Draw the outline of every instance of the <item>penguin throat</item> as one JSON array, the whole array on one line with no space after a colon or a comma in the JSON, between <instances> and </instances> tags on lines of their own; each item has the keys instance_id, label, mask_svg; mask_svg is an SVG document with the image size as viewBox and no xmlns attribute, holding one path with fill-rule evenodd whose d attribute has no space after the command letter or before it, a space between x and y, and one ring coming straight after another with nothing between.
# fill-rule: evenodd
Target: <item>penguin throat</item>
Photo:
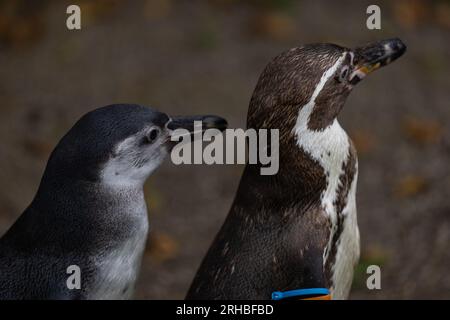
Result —
<instances>
[{"instance_id":1,"label":"penguin throat","mask_svg":"<svg viewBox=\"0 0 450 320\"><path fill-rule=\"evenodd\" d=\"M100 173L100 180L103 185L119 188L131 188L142 187L146 180L151 174L154 171L160 166L165 156L161 154L160 156L152 159L148 159L137 164L135 163L140 161L132 161L127 157L118 157L109 159L104 165Z\"/></svg>"}]
</instances>

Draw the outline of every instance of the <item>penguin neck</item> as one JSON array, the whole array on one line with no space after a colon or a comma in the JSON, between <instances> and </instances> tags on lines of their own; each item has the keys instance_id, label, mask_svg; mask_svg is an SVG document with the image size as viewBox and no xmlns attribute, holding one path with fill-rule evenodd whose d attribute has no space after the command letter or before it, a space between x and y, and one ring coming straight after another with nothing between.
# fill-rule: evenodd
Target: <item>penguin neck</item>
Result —
<instances>
[{"instance_id":1,"label":"penguin neck","mask_svg":"<svg viewBox=\"0 0 450 320\"><path fill-rule=\"evenodd\" d=\"M292 132L295 144L302 152L319 166L326 179L326 185L324 189L321 193L321 204L326 210L336 201L337 191L343 168L350 154L350 141L348 136L339 123L336 117L338 112L343 106L345 99L337 101L331 101L325 100L321 93L330 78L335 72L343 57L341 57L334 65L323 74L312 95L307 103L300 108L295 125L292 130ZM330 110L334 112L324 112L324 110Z\"/></svg>"},{"instance_id":2,"label":"penguin neck","mask_svg":"<svg viewBox=\"0 0 450 320\"><path fill-rule=\"evenodd\" d=\"M50 246L56 240L68 248L82 248L95 251L107 244L113 246L136 235L146 235L148 229L147 210L142 187L115 188L98 182L80 180L60 182L63 179L48 179L44 177L35 198L27 211L31 211L21 222L27 225L52 226L52 233L50 237L45 236L47 229L37 230L29 236L31 241L48 242Z\"/></svg>"},{"instance_id":3,"label":"penguin neck","mask_svg":"<svg viewBox=\"0 0 450 320\"><path fill-rule=\"evenodd\" d=\"M350 142L346 133L340 125L336 117L337 113L341 110L348 92L343 93L344 98L339 100L329 100L329 95L326 88L327 84L343 60L343 54L330 68L323 73L310 98L299 110L295 124L287 136L286 147L297 158L285 163L291 174L296 174L302 176L302 181L313 187L313 191L320 190L320 200L323 207L332 206L335 200L340 178L344 164L349 156L350 148ZM303 162L308 162L306 171L298 164ZM316 186L313 181L317 181Z\"/></svg>"},{"instance_id":4,"label":"penguin neck","mask_svg":"<svg viewBox=\"0 0 450 320\"><path fill-rule=\"evenodd\" d=\"M348 136L336 120L330 126L323 130L315 132L298 130L287 139L280 141L280 163L278 173L272 176L265 176L260 174L260 166L247 164L233 205L243 210L238 210L247 213L253 212L257 214L266 213L268 218L284 218L284 213L293 211L301 213L311 207L323 208L330 216L334 216L335 205L338 200L340 182L345 172L345 167L351 158L355 158L354 151ZM286 217L295 219L297 215L289 215Z\"/></svg>"},{"instance_id":5,"label":"penguin neck","mask_svg":"<svg viewBox=\"0 0 450 320\"><path fill-rule=\"evenodd\" d=\"M295 144L294 148L297 148L304 152L306 157L317 163L322 169L327 178L331 178L339 174L345 161L349 157L350 142L349 137L340 125L336 118L335 118L329 126L321 130L310 130L307 125L307 121L302 119L300 115L296 125L293 130L294 138L295 142L290 142Z\"/></svg>"},{"instance_id":6,"label":"penguin neck","mask_svg":"<svg viewBox=\"0 0 450 320\"><path fill-rule=\"evenodd\" d=\"M259 166L247 165L243 178L247 183L241 183L242 187L248 189L245 185L253 185L254 190L245 190L251 192L253 197L261 197L262 193L267 200L260 199L263 206L273 206L277 207L281 204L290 208L294 206L307 206L313 203L320 203L323 198L333 200L343 166L349 155L351 142L337 120L337 115L344 105L348 90L342 87L339 96L343 98L336 99L335 88L330 81L346 55L342 54L331 67L324 71L308 98L303 96L297 97L295 104L288 104L274 105L272 100L257 99L254 94L250 103L248 121L248 127L253 128L267 127L280 129L279 154L279 172L274 176L259 176Z\"/></svg>"},{"instance_id":7,"label":"penguin neck","mask_svg":"<svg viewBox=\"0 0 450 320\"><path fill-rule=\"evenodd\" d=\"M49 198L54 199L48 204L58 204L59 200L70 201L81 200L88 205L99 207L103 207L109 211L135 203L144 201L143 189L143 183L139 182L126 184L109 184L102 180L97 180L93 181L80 179L48 179L44 176L37 193L36 198L48 199Z\"/></svg>"},{"instance_id":8,"label":"penguin neck","mask_svg":"<svg viewBox=\"0 0 450 320\"><path fill-rule=\"evenodd\" d=\"M307 154L310 159L319 165L327 181L325 189L321 195L322 202L326 201L325 207L335 202L336 192L339 185L339 180L346 162L350 154L350 140L346 133L335 119L330 126L322 130L318 131L309 130L302 122L297 122L294 132L296 139L296 143L297 147Z\"/></svg>"}]
</instances>

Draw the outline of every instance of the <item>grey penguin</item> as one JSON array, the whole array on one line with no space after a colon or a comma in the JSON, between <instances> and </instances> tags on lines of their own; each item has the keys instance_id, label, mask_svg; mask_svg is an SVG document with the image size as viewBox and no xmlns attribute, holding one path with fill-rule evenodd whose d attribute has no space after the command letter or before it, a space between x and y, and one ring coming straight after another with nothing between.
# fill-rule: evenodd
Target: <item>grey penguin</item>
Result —
<instances>
[{"instance_id":1,"label":"grey penguin","mask_svg":"<svg viewBox=\"0 0 450 320\"><path fill-rule=\"evenodd\" d=\"M59 142L51 154L37 192L30 205L0 240L0 299L126 299L131 297L138 274L148 232L147 209L143 191L143 184L149 176L163 161L175 144L170 137L177 129L184 128L192 132L194 121L202 121L203 129L212 128L224 130L227 124L225 119L215 116L186 116L170 117L166 114L141 105L117 104L100 108L83 115ZM69 280L77 269L80 277L78 287Z\"/></svg>"},{"instance_id":2,"label":"grey penguin","mask_svg":"<svg viewBox=\"0 0 450 320\"><path fill-rule=\"evenodd\" d=\"M355 265L359 258L360 246L356 212L356 192L358 169L357 155L352 142L338 122L337 117L353 87L369 73L395 60L405 52L406 47L400 39L388 39L351 49L332 44L311 44L291 49L277 56L266 66L259 79L249 104L247 123L249 129L279 129L279 172L274 175L260 175L260 164L247 164L244 171L229 213L202 262L187 294L186 299L271 299L273 292L325 287L333 299L344 299L348 297Z\"/></svg>"}]
</instances>

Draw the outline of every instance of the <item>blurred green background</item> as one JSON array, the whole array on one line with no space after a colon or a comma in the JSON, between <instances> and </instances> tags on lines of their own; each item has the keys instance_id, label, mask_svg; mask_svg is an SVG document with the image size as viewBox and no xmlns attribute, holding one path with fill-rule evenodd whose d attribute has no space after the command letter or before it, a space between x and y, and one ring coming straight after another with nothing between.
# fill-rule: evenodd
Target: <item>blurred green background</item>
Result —
<instances>
[{"instance_id":1,"label":"blurred green background","mask_svg":"<svg viewBox=\"0 0 450 320\"><path fill-rule=\"evenodd\" d=\"M57 142L81 115L94 108L113 103L127 102L149 105L171 114L210 113L222 115L228 119L231 128L244 127L248 103L260 72L273 56L291 47L310 42L331 42L350 47L389 37L399 37L409 46L406 55L390 66L368 77L353 92L340 116L341 123L355 142L359 155L358 217L362 243L362 258L356 274L351 297L373 299L450 298L450 129L449 53L450 49L450 1L376 1L381 8L382 29L371 31L366 28L366 8L372 1L336 1L246 0L185 1L165 0L143 1L38 1L0 0L0 236L4 233L31 201L36 191L49 154ZM152 299L183 298L197 267L228 212L244 166L174 166L168 161L150 179L145 188L150 212L151 231L136 294L137 298ZM371 264L380 264L382 271L382 289L371 291L365 288L365 268ZM82 9L82 31L68 31L66 27L66 6L77 3Z\"/></svg>"}]
</instances>

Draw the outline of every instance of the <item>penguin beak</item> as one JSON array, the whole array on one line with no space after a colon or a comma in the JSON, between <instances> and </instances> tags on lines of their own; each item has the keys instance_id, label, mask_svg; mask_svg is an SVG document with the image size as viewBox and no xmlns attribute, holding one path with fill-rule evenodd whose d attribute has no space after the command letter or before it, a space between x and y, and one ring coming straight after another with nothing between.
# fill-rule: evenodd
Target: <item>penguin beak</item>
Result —
<instances>
[{"instance_id":1,"label":"penguin beak","mask_svg":"<svg viewBox=\"0 0 450 320\"><path fill-rule=\"evenodd\" d=\"M203 115L199 116L176 116L172 117L170 121L165 125L170 131L171 137L180 137L181 134L175 130L180 129L184 129L188 131L192 135L198 132L203 132L209 129L217 129L223 131L227 128L228 124L225 119L217 116L211 115ZM201 121L201 129L197 124Z\"/></svg>"},{"instance_id":2,"label":"penguin beak","mask_svg":"<svg viewBox=\"0 0 450 320\"><path fill-rule=\"evenodd\" d=\"M406 46L398 37L393 39L388 39L373 43L354 49L356 66L349 79L351 84L355 84L362 80L366 75L392 62L404 54L406 50Z\"/></svg>"}]
</instances>

